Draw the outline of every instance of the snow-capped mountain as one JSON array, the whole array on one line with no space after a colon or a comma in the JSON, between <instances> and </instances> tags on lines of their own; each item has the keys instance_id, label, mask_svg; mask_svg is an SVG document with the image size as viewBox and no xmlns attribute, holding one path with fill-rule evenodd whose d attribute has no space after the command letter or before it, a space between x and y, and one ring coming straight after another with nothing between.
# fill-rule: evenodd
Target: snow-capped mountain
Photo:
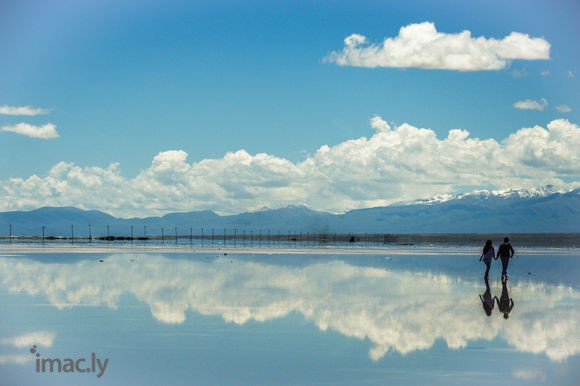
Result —
<instances>
[{"instance_id":1,"label":"snow-capped mountain","mask_svg":"<svg viewBox=\"0 0 580 386\"><path fill-rule=\"evenodd\" d=\"M484 200L493 198L510 199L543 198L558 193L562 194L567 192L567 190L559 189L555 188L552 184L537 188L525 189L486 190L480 190L454 195L449 194L441 195L437 195L428 199L420 199L412 202L411 205L434 204L441 203L452 200L467 199L480 199Z\"/></svg>"}]
</instances>

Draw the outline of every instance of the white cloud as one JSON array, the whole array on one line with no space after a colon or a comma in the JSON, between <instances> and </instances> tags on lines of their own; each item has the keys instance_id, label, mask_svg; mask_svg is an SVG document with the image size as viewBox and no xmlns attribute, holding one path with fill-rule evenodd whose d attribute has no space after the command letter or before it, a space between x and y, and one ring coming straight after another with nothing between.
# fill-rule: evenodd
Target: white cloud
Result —
<instances>
[{"instance_id":1,"label":"white cloud","mask_svg":"<svg viewBox=\"0 0 580 386\"><path fill-rule=\"evenodd\" d=\"M47 139L51 139L58 138L59 135L54 124L50 123L40 126L33 125L28 123L17 123L19 124L8 126L4 126L0 127L0 131L11 132L33 138Z\"/></svg>"},{"instance_id":2,"label":"white cloud","mask_svg":"<svg viewBox=\"0 0 580 386\"><path fill-rule=\"evenodd\" d=\"M365 44L366 42L366 37L358 34L353 34L344 39L344 41L345 45L349 47L354 47L361 44Z\"/></svg>"},{"instance_id":3,"label":"white cloud","mask_svg":"<svg viewBox=\"0 0 580 386\"><path fill-rule=\"evenodd\" d=\"M547 125L547 129L537 126L530 128L522 129L508 137L502 144L503 149L513 157L512 167L516 169L515 173L522 173L529 168L546 171L551 170L558 175L569 175L578 180L580 169L580 154L578 150L580 146L580 127L560 118L551 122Z\"/></svg>"},{"instance_id":4,"label":"white cloud","mask_svg":"<svg viewBox=\"0 0 580 386\"><path fill-rule=\"evenodd\" d=\"M415 127L406 123L399 126L390 125L379 115L369 120L374 131L372 136L349 140L334 146L322 145L315 153L296 163L266 153L250 154L244 150L229 152L222 158L188 162L188 154L181 150L164 151L154 157L150 166L133 178L124 177L118 164L111 164L108 168L79 166L73 163L61 162L51 168L47 175L0 180L0 211L31 209L43 206L74 206L86 209L98 209L122 217L160 215L168 212L210 209L225 214L257 210L265 206L273 208L301 202L318 209L336 212L432 197L439 194L463 193L466 186L476 189L530 188L550 184L563 188L577 186L580 179L580 127L566 120L554 120L545 127L536 126L519 130L501 141L471 137L467 130L453 129L442 139L431 129Z\"/></svg>"},{"instance_id":5,"label":"white cloud","mask_svg":"<svg viewBox=\"0 0 580 386\"><path fill-rule=\"evenodd\" d=\"M370 120L370 123L371 127L377 130L382 131L389 131L391 128L385 120L383 120L380 116L376 115Z\"/></svg>"},{"instance_id":6,"label":"white cloud","mask_svg":"<svg viewBox=\"0 0 580 386\"><path fill-rule=\"evenodd\" d=\"M563 113L568 113L572 111L572 110L569 106L565 105L558 105L555 107L558 112Z\"/></svg>"},{"instance_id":7,"label":"white cloud","mask_svg":"<svg viewBox=\"0 0 580 386\"><path fill-rule=\"evenodd\" d=\"M526 100L518 101L514 103L513 107L517 109L530 110L534 110L543 111L548 105L548 101L544 98L543 98L539 100L539 101L527 99Z\"/></svg>"},{"instance_id":8,"label":"white cloud","mask_svg":"<svg viewBox=\"0 0 580 386\"><path fill-rule=\"evenodd\" d=\"M49 113L50 111L46 109L29 106L10 106L4 105L0 107L0 115L23 116L33 116L45 114Z\"/></svg>"},{"instance_id":9,"label":"white cloud","mask_svg":"<svg viewBox=\"0 0 580 386\"><path fill-rule=\"evenodd\" d=\"M438 32L433 23L429 22L411 24L401 28L397 37L387 38L380 44L367 44L368 39L364 35L352 34L345 39L342 51L333 52L323 60L343 66L368 67L383 67L439 69L464 71L499 70L508 66L512 60L527 60L550 59L550 45L544 38L533 38L526 34L514 32L500 40L482 37L472 37L471 32L467 30L456 34L449 34Z\"/></svg>"},{"instance_id":10,"label":"white cloud","mask_svg":"<svg viewBox=\"0 0 580 386\"><path fill-rule=\"evenodd\" d=\"M342 261L320 260L311 264L268 264L230 257L208 260L204 257L182 260L152 255L132 255L134 262L130 262L126 254L108 256L100 269L95 270L93 261L88 260L58 265L25 259L0 258L0 284L19 293L44 297L58 309L99 305L116 309L124 296L131 295L148 306L153 317L162 323L173 324L183 323L192 312L203 315L220 316L224 321L241 325L251 321L268 321L294 313L302 315L323 331L332 330L348 337L367 339L373 344L368 357L377 361L391 350L403 354L431 348L439 339L453 349L465 348L472 341L492 341L498 337L518 351L545 355L552 361L563 361L580 352L577 324L580 313L580 293L571 287L521 281L509 286L509 293L517 305L507 325L497 308L488 319L477 302L477 294L484 292L483 283L446 275L427 272L389 270L379 267L354 266ZM499 283L493 283L491 291L499 296L503 289ZM534 374L519 371L513 376L528 377Z\"/></svg>"}]
</instances>

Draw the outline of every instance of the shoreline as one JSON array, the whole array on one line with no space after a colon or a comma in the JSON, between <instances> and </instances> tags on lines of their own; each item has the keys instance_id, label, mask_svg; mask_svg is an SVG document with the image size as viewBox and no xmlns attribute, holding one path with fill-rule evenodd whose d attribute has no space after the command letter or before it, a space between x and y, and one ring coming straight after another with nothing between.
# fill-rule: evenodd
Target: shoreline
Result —
<instances>
[{"instance_id":1,"label":"shoreline","mask_svg":"<svg viewBox=\"0 0 580 386\"><path fill-rule=\"evenodd\" d=\"M170 254L234 254L238 255L253 254L278 255L282 254L295 255L359 255L394 254L427 254L431 255L450 254L479 254L481 247L476 245L391 245L371 246L367 245L341 246L299 246L295 247L283 246L246 246L240 245L236 246L184 245L129 245L113 244L107 245L89 244L39 243L13 243L11 244L0 244L0 256L17 256L25 254L113 254L117 253ZM567 247L530 247L522 246L516 248L516 254L580 254L580 249Z\"/></svg>"},{"instance_id":2,"label":"shoreline","mask_svg":"<svg viewBox=\"0 0 580 386\"><path fill-rule=\"evenodd\" d=\"M467 233L463 234L445 233L399 234L371 234L367 233L337 234L302 234L292 237L279 234L275 235L257 233L252 236L242 235L211 235L127 237L123 236L94 237L38 236L0 236L0 246L21 244L34 245L41 245L108 246L128 246L132 247L141 246L177 246L181 248L193 246L206 248L210 246L248 246L261 248L283 246L290 248L340 247L353 248L407 246L420 247L424 246L461 247L471 247L482 248L486 240L491 239L495 245L499 246L505 236L509 237L512 244L516 247L526 248L530 247L549 248L580 248L580 233Z\"/></svg>"}]
</instances>

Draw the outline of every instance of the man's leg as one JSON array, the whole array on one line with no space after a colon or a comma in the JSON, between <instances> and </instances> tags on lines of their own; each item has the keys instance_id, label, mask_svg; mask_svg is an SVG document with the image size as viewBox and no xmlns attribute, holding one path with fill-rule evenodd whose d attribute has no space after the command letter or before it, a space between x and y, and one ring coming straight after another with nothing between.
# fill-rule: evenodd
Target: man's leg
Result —
<instances>
[{"instance_id":1,"label":"man's leg","mask_svg":"<svg viewBox=\"0 0 580 386\"><path fill-rule=\"evenodd\" d=\"M502 264L502 278L506 278L507 280L507 271L509 260L509 258L501 258Z\"/></svg>"}]
</instances>

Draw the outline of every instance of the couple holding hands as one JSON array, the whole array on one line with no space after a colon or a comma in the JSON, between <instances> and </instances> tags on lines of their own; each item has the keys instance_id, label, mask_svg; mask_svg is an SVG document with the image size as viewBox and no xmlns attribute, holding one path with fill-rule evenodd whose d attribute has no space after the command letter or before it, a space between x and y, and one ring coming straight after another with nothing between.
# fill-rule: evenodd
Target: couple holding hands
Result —
<instances>
[{"instance_id":1,"label":"couple holding hands","mask_svg":"<svg viewBox=\"0 0 580 386\"><path fill-rule=\"evenodd\" d=\"M484 276L487 280L492 260L493 259L497 260L500 257L502 264L502 275L501 277L502 281L507 280L507 271L509 259L513 258L514 250L509 241L509 237L505 237L503 242L500 246L496 254L491 240L487 240L480 257L478 261L483 261L486 265L486 270Z\"/></svg>"}]
</instances>

